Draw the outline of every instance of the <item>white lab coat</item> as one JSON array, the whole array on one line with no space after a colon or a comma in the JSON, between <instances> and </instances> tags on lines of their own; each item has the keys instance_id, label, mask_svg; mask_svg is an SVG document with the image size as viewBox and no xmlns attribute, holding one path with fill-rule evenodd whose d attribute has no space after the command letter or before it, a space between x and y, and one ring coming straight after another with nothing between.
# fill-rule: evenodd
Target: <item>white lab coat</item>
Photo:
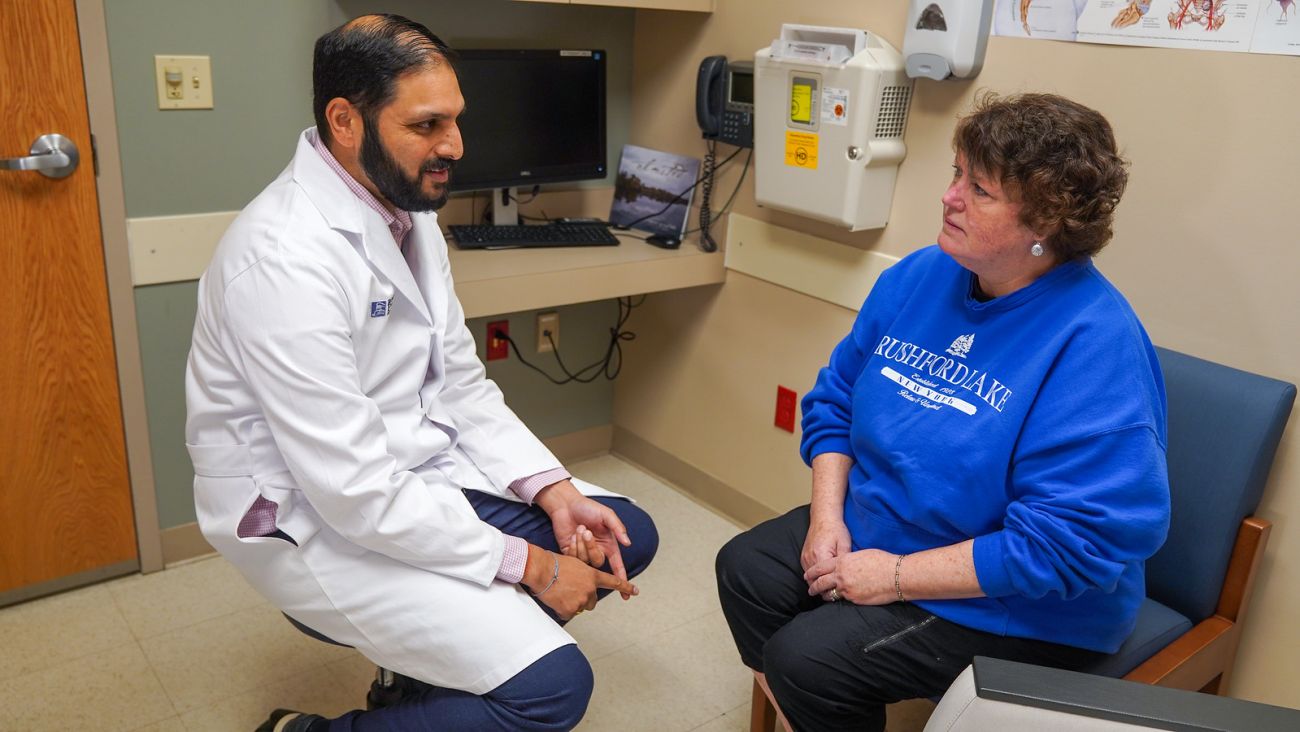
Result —
<instances>
[{"instance_id":1,"label":"white lab coat","mask_svg":"<svg viewBox=\"0 0 1300 732\"><path fill-rule=\"evenodd\" d=\"M497 386L486 378L453 288L445 241L432 214L416 214L408 241L409 267L379 214L362 203L313 148L311 128L302 135L290 166L242 212L223 237L199 286L198 312L187 371L187 444L194 465L197 515L203 534L261 593L289 615L390 669L436 685L484 694L553 649L574 641L516 586L494 580L504 551L502 533L478 518L461 490L477 490L511 499L510 482L561 465L505 404ZM293 537L298 546L277 538L238 538L236 528L258 494L278 504L277 527ZM586 494L610 494L575 480Z\"/></svg>"}]
</instances>

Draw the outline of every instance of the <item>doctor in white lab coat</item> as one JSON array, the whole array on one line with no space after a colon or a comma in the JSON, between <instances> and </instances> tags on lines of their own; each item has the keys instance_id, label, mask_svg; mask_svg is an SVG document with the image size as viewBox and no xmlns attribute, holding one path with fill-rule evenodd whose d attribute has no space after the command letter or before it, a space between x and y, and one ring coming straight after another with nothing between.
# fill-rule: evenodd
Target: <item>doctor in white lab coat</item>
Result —
<instances>
[{"instance_id":1,"label":"doctor in white lab coat","mask_svg":"<svg viewBox=\"0 0 1300 732\"><path fill-rule=\"evenodd\" d=\"M657 542L652 523L630 502L574 478L512 412L485 373L453 289L445 242L433 213L413 213L404 233L406 212L436 209L445 199L450 165L462 155L456 119L464 104L444 46L422 26L395 16L367 16L346 24L318 40L315 69L317 126L302 133L291 165L242 212L223 238L199 287L198 313L187 371L187 444L194 465L197 515L204 535L271 602L302 624L356 649L381 666L434 686L483 698L496 727L524 729L524 721L491 708L493 692L519 680L535 662L575 642L557 622L594 606L598 588L636 594L626 575L644 568ZM528 518L545 529L526 543L482 519L484 508L517 521ZM378 43L383 51L367 79L357 59ZM310 715L287 727L291 714L265 729L310 729ZM519 489L531 477L548 482L534 498L535 486ZM493 728L470 714L464 728ZM427 715L451 720L431 702ZM572 702L580 719L587 698Z\"/></svg>"}]
</instances>

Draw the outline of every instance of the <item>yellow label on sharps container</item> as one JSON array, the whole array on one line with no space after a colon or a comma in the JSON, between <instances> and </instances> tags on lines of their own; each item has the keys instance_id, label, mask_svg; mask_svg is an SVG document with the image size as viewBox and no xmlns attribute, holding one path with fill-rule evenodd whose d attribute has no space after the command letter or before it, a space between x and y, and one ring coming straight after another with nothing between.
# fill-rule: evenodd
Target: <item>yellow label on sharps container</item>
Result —
<instances>
[{"instance_id":1,"label":"yellow label on sharps container","mask_svg":"<svg viewBox=\"0 0 1300 732\"><path fill-rule=\"evenodd\" d=\"M785 163L791 166L815 170L818 162L818 135L813 133L786 130Z\"/></svg>"},{"instance_id":2,"label":"yellow label on sharps container","mask_svg":"<svg viewBox=\"0 0 1300 732\"><path fill-rule=\"evenodd\" d=\"M805 82L795 81L791 87L791 103L790 118L792 122L808 125L812 123L812 85Z\"/></svg>"}]
</instances>

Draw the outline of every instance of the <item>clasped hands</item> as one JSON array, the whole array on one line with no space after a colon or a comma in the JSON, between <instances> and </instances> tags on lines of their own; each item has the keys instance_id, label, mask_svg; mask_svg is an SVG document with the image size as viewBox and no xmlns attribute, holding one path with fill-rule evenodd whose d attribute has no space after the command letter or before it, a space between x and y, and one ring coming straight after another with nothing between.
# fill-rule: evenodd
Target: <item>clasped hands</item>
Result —
<instances>
[{"instance_id":1,"label":"clasped hands","mask_svg":"<svg viewBox=\"0 0 1300 732\"><path fill-rule=\"evenodd\" d=\"M849 531L841 519L812 520L800 557L809 594L821 596L826 601L844 600L861 605L885 605L898 599L892 579L897 555L877 549L851 550Z\"/></svg>"},{"instance_id":2,"label":"clasped hands","mask_svg":"<svg viewBox=\"0 0 1300 732\"><path fill-rule=\"evenodd\" d=\"M544 488L534 501L549 515L561 554L555 555L531 544L523 584L545 604L566 620L581 612L595 608L598 589L618 590L625 600L639 593L638 587L629 582L619 546L631 546L631 540L618 516L609 508L581 494L570 481L564 480ZM600 571L607 561L611 572Z\"/></svg>"}]
</instances>

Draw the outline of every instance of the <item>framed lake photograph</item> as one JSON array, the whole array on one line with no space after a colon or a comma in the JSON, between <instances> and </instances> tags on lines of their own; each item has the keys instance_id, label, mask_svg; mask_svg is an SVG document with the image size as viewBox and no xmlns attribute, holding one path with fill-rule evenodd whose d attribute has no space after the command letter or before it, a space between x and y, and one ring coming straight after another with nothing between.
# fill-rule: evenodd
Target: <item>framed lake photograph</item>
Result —
<instances>
[{"instance_id":1,"label":"framed lake photograph","mask_svg":"<svg viewBox=\"0 0 1300 732\"><path fill-rule=\"evenodd\" d=\"M685 231L692 198L698 178L700 161L697 159L626 144L623 149L616 178L614 196L609 220L612 225L625 226L662 236L681 238Z\"/></svg>"}]
</instances>

